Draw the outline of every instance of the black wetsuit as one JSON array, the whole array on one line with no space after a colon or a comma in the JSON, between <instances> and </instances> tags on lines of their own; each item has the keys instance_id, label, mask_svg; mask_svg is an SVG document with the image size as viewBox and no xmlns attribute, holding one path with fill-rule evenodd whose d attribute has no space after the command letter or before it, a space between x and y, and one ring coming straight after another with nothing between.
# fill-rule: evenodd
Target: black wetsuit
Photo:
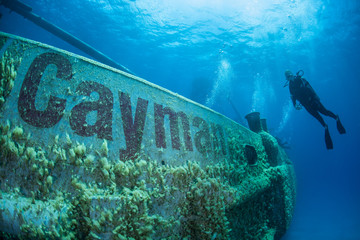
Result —
<instances>
[{"instance_id":1,"label":"black wetsuit","mask_svg":"<svg viewBox=\"0 0 360 240\"><path fill-rule=\"evenodd\" d=\"M298 100L305 109L313 116L325 127L326 123L325 122L319 113L329 116L335 119L337 119L336 115L330 111L326 109L320 101L320 99L316 93L306 79L299 76L295 76L293 81L289 81L289 88L291 96L292 101L294 106L296 105L296 100Z\"/></svg>"}]
</instances>

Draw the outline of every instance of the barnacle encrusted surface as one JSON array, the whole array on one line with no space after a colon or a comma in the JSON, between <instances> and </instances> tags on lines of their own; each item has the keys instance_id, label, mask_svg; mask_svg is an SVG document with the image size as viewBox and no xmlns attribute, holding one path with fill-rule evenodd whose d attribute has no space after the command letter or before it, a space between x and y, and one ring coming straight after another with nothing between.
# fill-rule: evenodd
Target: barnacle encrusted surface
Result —
<instances>
[{"instance_id":1,"label":"barnacle encrusted surface","mask_svg":"<svg viewBox=\"0 0 360 240\"><path fill-rule=\"evenodd\" d=\"M264 148L257 166L247 166L240 152L236 154L236 158L202 168L196 161L189 161L180 166L163 165L141 154L136 158L119 160L107 158L109 151L106 140L100 146L89 146L72 140L69 135L61 139L57 134L47 147L37 146L30 133L25 131L21 125L8 121L0 126L0 148L1 166L0 170L1 194L4 200L11 193L21 200L14 219L19 219L22 238L60 238L68 239L85 238L140 239L262 239L266 236L279 234L279 224L283 224L284 214L291 214L293 202L287 204L283 200L286 195L293 194L291 185L285 187L282 177L287 173L286 164L270 168ZM37 211L38 219L31 219L33 209ZM45 221L46 216L55 221L51 224ZM282 207L274 207L280 202L284 202ZM291 208L286 213L286 207ZM0 211L7 211L2 207Z\"/></svg>"},{"instance_id":2,"label":"barnacle encrusted surface","mask_svg":"<svg viewBox=\"0 0 360 240\"><path fill-rule=\"evenodd\" d=\"M3 55L0 61L0 109L1 109L6 100L7 96L9 95L11 91L14 86L14 81L17 75L17 68L23 59L17 55L16 52L10 50L6 50ZM1 39L4 40L4 38Z\"/></svg>"}]
</instances>

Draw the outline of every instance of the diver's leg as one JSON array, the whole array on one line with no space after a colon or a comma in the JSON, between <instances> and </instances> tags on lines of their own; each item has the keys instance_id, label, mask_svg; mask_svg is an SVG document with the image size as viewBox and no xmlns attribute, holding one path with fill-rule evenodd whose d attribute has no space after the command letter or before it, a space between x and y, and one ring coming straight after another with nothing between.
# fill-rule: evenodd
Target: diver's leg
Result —
<instances>
[{"instance_id":1,"label":"diver's leg","mask_svg":"<svg viewBox=\"0 0 360 240\"><path fill-rule=\"evenodd\" d=\"M337 119L337 115L336 115L332 112L326 109L320 101L318 103L318 111L323 114L327 116L329 116L335 119L335 120Z\"/></svg>"},{"instance_id":2,"label":"diver's leg","mask_svg":"<svg viewBox=\"0 0 360 240\"><path fill-rule=\"evenodd\" d=\"M320 122L323 127L326 127L327 125L324 120L321 116L318 111L313 108L308 106L304 106L307 111Z\"/></svg>"},{"instance_id":3,"label":"diver's leg","mask_svg":"<svg viewBox=\"0 0 360 240\"><path fill-rule=\"evenodd\" d=\"M326 109L321 103L320 101L318 104L319 107L318 111L323 114L327 116L329 116L335 119L337 124L337 128L340 134L345 134L346 132L346 131L341 122L338 115L336 115L332 112Z\"/></svg>"},{"instance_id":4,"label":"diver's leg","mask_svg":"<svg viewBox=\"0 0 360 240\"><path fill-rule=\"evenodd\" d=\"M318 111L317 111L313 108L305 106L304 106L307 111L318 120L325 129L325 138L326 148L329 149L333 149L333 143L329 132L328 127L327 125L323 119L320 115Z\"/></svg>"}]
</instances>

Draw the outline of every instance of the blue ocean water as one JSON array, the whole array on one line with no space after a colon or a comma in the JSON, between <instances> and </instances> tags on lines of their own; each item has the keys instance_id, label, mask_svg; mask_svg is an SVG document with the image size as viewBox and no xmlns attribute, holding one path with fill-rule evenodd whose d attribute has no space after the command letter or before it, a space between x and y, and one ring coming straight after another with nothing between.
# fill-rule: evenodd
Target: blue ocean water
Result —
<instances>
[{"instance_id":1,"label":"blue ocean water","mask_svg":"<svg viewBox=\"0 0 360 240\"><path fill-rule=\"evenodd\" d=\"M37 14L81 39L128 68L138 76L210 107L246 126L244 116L251 111L259 111L266 119L271 133L289 144L288 154L293 162L297 176L298 196L293 222L284 240L300 239L355 240L360 239L360 119L360 44L360 2L356 0L333 1L327 0L259 0L255 1L237 0L176 0L172 1L158 0L84 0L62 1L40 0L36 1L24 0ZM339 115L347 131L345 135L338 134L334 119L326 118L334 144L334 150L325 150L324 131L320 124L304 110L296 111L290 101L288 88L283 88L285 81L284 72L287 68L295 72L300 69L304 70L306 78L317 92L325 106ZM83 55L82 52L18 15L1 6L0 30L42 42Z\"/></svg>"}]
</instances>

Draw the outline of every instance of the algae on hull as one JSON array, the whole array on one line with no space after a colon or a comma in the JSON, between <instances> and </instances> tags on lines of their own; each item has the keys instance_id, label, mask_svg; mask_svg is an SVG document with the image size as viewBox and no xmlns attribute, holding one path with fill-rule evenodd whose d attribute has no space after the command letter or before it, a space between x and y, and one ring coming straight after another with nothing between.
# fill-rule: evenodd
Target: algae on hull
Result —
<instances>
[{"instance_id":1,"label":"algae on hull","mask_svg":"<svg viewBox=\"0 0 360 240\"><path fill-rule=\"evenodd\" d=\"M17 56L17 55L13 56L13 54L6 50L1 59L0 64L0 109L1 109L5 102L7 97L10 93L12 89L14 86L14 81L17 75L17 71L16 70L17 66L21 63L22 58Z\"/></svg>"},{"instance_id":2,"label":"algae on hull","mask_svg":"<svg viewBox=\"0 0 360 240\"><path fill-rule=\"evenodd\" d=\"M213 165L209 165L203 170L198 163L191 161L184 165L175 167L160 165L156 161L142 157L120 161L110 160L111 164L104 160L104 145L90 149L79 143L69 145L67 139L56 139L46 150L34 145L25 137L29 133L21 131L22 127L7 123L1 127L1 182L9 182L1 187L3 196L19 189L16 196L20 198L33 199L16 212L15 218L22 222L20 236L26 236L45 238L60 236L65 237L78 236L110 236L116 239L174 238L209 239L216 233L217 239L235 239L239 236L249 239L256 239L267 234L272 229L277 229L277 221L284 217L273 211L276 204L286 196L281 189L280 174L286 164L275 167L269 167L253 174L254 167L236 165L224 162ZM67 210L55 228L44 221L39 226L38 219L32 219L24 209L33 209L32 203L43 207L38 210L40 215L50 205L57 213L65 204ZM54 152L65 152L65 156L71 156L71 152L75 152L74 158L61 159ZM91 167L85 162L89 157L93 158ZM258 165L268 165L265 158ZM9 169L16 169L14 173L8 173Z\"/></svg>"}]
</instances>

